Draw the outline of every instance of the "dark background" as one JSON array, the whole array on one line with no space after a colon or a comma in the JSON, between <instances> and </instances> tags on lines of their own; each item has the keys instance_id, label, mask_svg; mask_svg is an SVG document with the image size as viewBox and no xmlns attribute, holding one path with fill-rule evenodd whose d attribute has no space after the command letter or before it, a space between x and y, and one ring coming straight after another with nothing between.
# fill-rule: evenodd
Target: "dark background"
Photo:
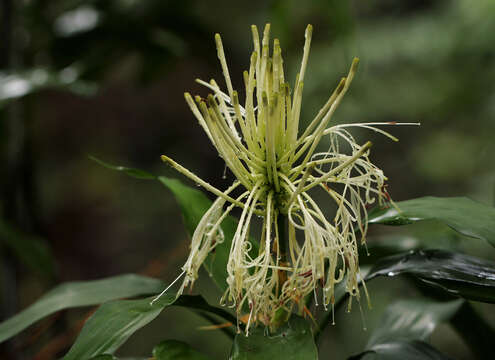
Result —
<instances>
[{"instance_id":1,"label":"dark background","mask_svg":"<svg viewBox=\"0 0 495 360\"><path fill-rule=\"evenodd\" d=\"M355 55L361 59L359 72L334 119L337 123L382 121L421 122L421 127L388 128L400 140L399 144L370 132L357 132L359 141L373 140L372 159L389 177L389 192L396 201L427 195L468 197L492 205L495 197L494 133L495 129L495 2L490 0L340 1L209 1L111 0L99 1L57 0L1 0L0 35L0 92L1 218L1 319L21 310L59 282L95 279L128 272L141 273L171 281L176 277L188 251L188 238L177 206L170 192L155 182L137 180L106 169L87 158L89 154L111 163L140 168L154 173L184 179L160 162L160 154L167 154L216 187L225 188L231 179L221 179L225 167L183 100L184 91L207 95L193 80L214 78L223 86L213 38L215 32L221 33L234 86L242 90L241 73L248 67L251 48L250 25L272 23L272 35L280 39L288 75L292 83L299 66L306 24L313 23L314 33L303 98L302 121L308 123L332 91ZM206 322L182 309L169 310L147 329L139 332L119 353L126 355L147 355L154 343L167 338L181 339L217 358L226 358L231 344L223 334L196 329ZM0 350L0 358L51 359L61 355L71 343L89 309L65 312L34 327ZM444 227L429 223L400 229L372 227L369 241L401 235L422 241L426 247L455 247L493 260L494 254L478 241L464 242ZM368 337L357 309L350 314L338 314L337 325L327 330L320 358L342 359L361 350ZM417 294L399 279L375 281L369 285L374 309L365 313L366 327L371 330L385 307L399 296L410 298ZM443 325L434 335L434 345L457 359L471 359L471 354L454 331ZM219 298L204 273L198 287L213 304ZM425 239L424 231L434 229L438 237Z\"/></svg>"}]
</instances>

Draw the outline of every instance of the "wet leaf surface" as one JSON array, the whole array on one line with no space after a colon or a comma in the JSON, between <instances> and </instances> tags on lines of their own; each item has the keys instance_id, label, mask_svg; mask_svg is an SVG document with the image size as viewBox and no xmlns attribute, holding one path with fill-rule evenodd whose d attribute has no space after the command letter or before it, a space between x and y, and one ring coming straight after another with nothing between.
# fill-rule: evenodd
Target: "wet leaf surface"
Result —
<instances>
[{"instance_id":1,"label":"wet leaf surface","mask_svg":"<svg viewBox=\"0 0 495 360\"><path fill-rule=\"evenodd\" d=\"M441 302L432 300L424 299L420 300L404 300L393 303L384 313L377 327L372 332L365 351L350 358L350 360L367 359L387 360L392 359L410 360L429 359L449 359L444 355L440 353L426 342L439 323L449 321L458 312L464 301L460 299L452 301Z\"/></svg>"},{"instance_id":2,"label":"wet leaf surface","mask_svg":"<svg viewBox=\"0 0 495 360\"><path fill-rule=\"evenodd\" d=\"M367 277L367 281L379 276L387 276L391 277L403 274L407 274L415 277L430 285L440 288L450 294L468 299L490 303L495 303L495 263L487 260L483 260L475 257L443 250L419 250L391 256L382 259L373 267Z\"/></svg>"},{"instance_id":3,"label":"wet leaf surface","mask_svg":"<svg viewBox=\"0 0 495 360\"><path fill-rule=\"evenodd\" d=\"M420 341L400 341L377 345L371 349L357 355L351 357L347 360L398 360L396 359L405 360L451 360L451 358L441 353L426 342Z\"/></svg>"},{"instance_id":4,"label":"wet leaf surface","mask_svg":"<svg viewBox=\"0 0 495 360\"><path fill-rule=\"evenodd\" d=\"M386 343L399 341L420 340L426 341L439 323L447 321L459 310L464 301L462 299L446 302L440 302L424 299L422 300L405 300L395 302L388 307L383 316L377 328L373 330L366 348L372 348L377 345Z\"/></svg>"},{"instance_id":5,"label":"wet leaf surface","mask_svg":"<svg viewBox=\"0 0 495 360\"><path fill-rule=\"evenodd\" d=\"M474 201L468 198L462 197L445 198L433 197L423 197L419 198L395 203L400 210L400 212L392 206L384 209L375 208L370 211L368 220L370 224L400 225L404 225L423 220L436 220L444 223L460 233L467 236L484 240L495 246L495 208Z\"/></svg>"}]
</instances>

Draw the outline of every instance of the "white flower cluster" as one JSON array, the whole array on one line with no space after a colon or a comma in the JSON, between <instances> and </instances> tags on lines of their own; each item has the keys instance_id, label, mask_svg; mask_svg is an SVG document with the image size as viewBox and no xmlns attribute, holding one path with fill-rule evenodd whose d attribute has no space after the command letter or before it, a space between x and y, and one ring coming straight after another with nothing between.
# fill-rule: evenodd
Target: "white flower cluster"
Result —
<instances>
[{"instance_id":1,"label":"white flower cluster","mask_svg":"<svg viewBox=\"0 0 495 360\"><path fill-rule=\"evenodd\" d=\"M218 196L197 227L192 238L190 254L183 268L185 276L179 294L197 279L199 268L211 251L225 239L220 224L235 206L243 209L232 241L227 269L227 289L220 302L235 307L240 319L244 310L248 309L246 332L253 323L272 324L278 311L289 316L296 305L302 311L304 298L313 292L316 296L321 286L321 301L325 307L334 302L334 286L345 280L347 293L359 299L359 278L358 242L364 243L367 229L367 206L378 200L389 199L384 186L386 176L369 159L370 141L360 146L348 131L349 127L360 127L377 131L395 140L393 136L375 127L392 123L358 123L329 126L330 120L348 89L356 72L358 59L354 59L347 76L342 79L324 106L301 134L299 130L301 103L312 33L311 25L307 26L301 68L296 78L293 93L285 78L281 48L277 38L270 47L270 24L264 30L261 42L256 26L252 27L254 50L251 56L249 70L244 72L245 102L241 105L238 92L233 89L220 36L215 34L217 49L228 92L223 92L214 80L207 82L196 80L214 92L205 99L185 93L185 98L196 118L236 179L226 191L218 190L166 156L162 156L163 160L197 183ZM335 212L332 218L328 218L310 193L315 188L321 188L334 204ZM262 235L259 244L251 244L249 237L254 215L263 217ZM324 152L315 152L323 136L329 137L329 149Z\"/></svg>"}]
</instances>

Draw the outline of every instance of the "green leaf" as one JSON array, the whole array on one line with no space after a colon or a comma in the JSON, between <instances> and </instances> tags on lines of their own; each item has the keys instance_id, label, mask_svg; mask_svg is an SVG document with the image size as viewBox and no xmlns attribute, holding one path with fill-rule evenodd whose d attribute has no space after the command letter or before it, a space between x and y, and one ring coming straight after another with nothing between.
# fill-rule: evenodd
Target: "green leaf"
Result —
<instances>
[{"instance_id":1,"label":"green leaf","mask_svg":"<svg viewBox=\"0 0 495 360\"><path fill-rule=\"evenodd\" d=\"M292 316L289 321L283 325L274 333L268 334L266 329L260 326L252 330L248 336L241 334L236 335L230 357L231 360L262 360L267 359L276 360L280 359L285 360L298 360L302 359L306 360L317 359L318 355L317 350L310 327L307 321L296 316Z\"/></svg>"},{"instance_id":2,"label":"green leaf","mask_svg":"<svg viewBox=\"0 0 495 360\"><path fill-rule=\"evenodd\" d=\"M378 276L394 276L402 274L409 274L421 280L427 284L441 289L452 295L462 297L466 299L491 303L495 303L495 263L493 262L466 255L443 250L419 250L391 256L382 259L373 267L366 278L370 280Z\"/></svg>"},{"instance_id":3,"label":"green leaf","mask_svg":"<svg viewBox=\"0 0 495 360\"><path fill-rule=\"evenodd\" d=\"M445 302L440 302L425 299L421 300L416 300L398 301L393 304L387 309L380 322L377 328L373 331L366 347L367 350L360 354L350 358L355 360L360 359L379 359L383 360L394 359L410 360L417 359L445 359L447 358L425 342L423 342L428 340L431 334L439 323L447 321L454 316L464 302L464 300L457 300Z\"/></svg>"},{"instance_id":4,"label":"green leaf","mask_svg":"<svg viewBox=\"0 0 495 360\"><path fill-rule=\"evenodd\" d=\"M159 280L132 274L127 274L99 280L80 282L71 282L59 285L47 293L37 301L16 315L5 321L0 324L0 342L2 342L18 333L42 318L61 310L70 308L93 305L99 304L110 300L122 298L133 297L146 294L155 294L164 289L164 283Z\"/></svg>"},{"instance_id":5,"label":"green leaf","mask_svg":"<svg viewBox=\"0 0 495 360\"><path fill-rule=\"evenodd\" d=\"M372 333L366 348L371 348L375 345L398 341L421 340L427 340L433 331L439 323L447 321L459 310L464 301L462 299L446 302L440 302L423 299L424 300L416 300L398 301L389 306L382 318L379 325Z\"/></svg>"},{"instance_id":6,"label":"green leaf","mask_svg":"<svg viewBox=\"0 0 495 360\"><path fill-rule=\"evenodd\" d=\"M178 180L161 176L157 178L161 183L171 190L178 202L181 208L187 230L192 235L203 215L209 208L212 203L203 192L185 185ZM224 292L227 287L227 274L226 270L229 257L232 240L236 230L238 221L230 215L225 218L221 225L225 238L223 243L217 245L214 252L210 253L204 264L206 269L210 274L219 288ZM251 239L252 248L256 251L258 245Z\"/></svg>"},{"instance_id":7,"label":"green leaf","mask_svg":"<svg viewBox=\"0 0 495 360\"><path fill-rule=\"evenodd\" d=\"M395 203L401 211L399 212L393 207L382 209L375 208L370 211L368 221L372 224L401 225L410 224L414 222L425 220L434 220L441 221L460 233L467 236L484 240L495 246L495 208L479 203L467 198L462 197L450 198L425 197Z\"/></svg>"},{"instance_id":8,"label":"green leaf","mask_svg":"<svg viewBox=\"0 0 495 360\"><path fill-rule=\"evenodd\" d=\"M206 360L210 359L210 358L202 354L191 347L186 343L180 341L174 340L166 340L154 347L153 351L153 355L154 359L159 360Z\"/></svg>"},{"instance_id":9,"label":"green leaf","mask_svg":"<svg viewBox=\"0 0 495 360\"><path fill-rule=\"evenodd\" d=\"M90 159L96 162L106 168L124 173L131 177L139 179L152 180L156 179L156 176L153 175L145 171L139 169L126 167L122 166L117 166L109 164L95 157L91 156L89 156Z\"/></svg>"},{"instance_id":10,"label":"green leaf","mask_svg":"<svg viewBox=\"0 0 495 360\"><path fill-rule=\"evenodd\" d=\"M460 252L467 247L471 248L472 242L466 240L464 236L439 222L431 222L416 223L407 233L394 231L390 234L382 234L375 236L369 236L366 241L366 247L360 247L360 264L375 264L380 258L411 250L423 249L427 248L442 249ZM486 246L480 243L475 245Z\"/></svg>"},{"instance_id":11,"label":"green leaf","mask_svg":"<svg viewBox=\"0 0 495 360\"><path fill-rule=\"evenodd\" d=\"M372 349L351 357L347 360L395 360L399 359L404 360L450 360L450 358L441 353L430 345L422 341L416 341L400 341L377 345Z\"/></svg>"},{"instance_id":12,"label":"green leaf","mask_svg":"<svg viewBox=\"0 0 495 360\"><path fill-rule=\"evenodd\" d=\"M186 227L186 228L191 237L205 212L209 209L212 203L202 191L193 188L184 184L180 180L168 178L163 176L159 176L158 180L173 193L181 209Z\"/></svg>"},{"instance_id":13,"label":"green leaf","mask_svg":"<svg viewBox=\"0 0 495 360\"><path fill-rule=\"evenodd\" d=\"M131 357L119 358L115 356L107 354L103 354L105 355L101 355L94 357L93 357L89 360L153 360L152 358L148 357Z\"/></svg>"},{"instance_id":14,"label":"green leaf","mask_svg":"<svg viewBox=\"0 0 495 360\"><path fill-rule=\"evenodd\" d=\"M212 201L201 191L186 185L177 179L173 179L162 176L155 176L147 172L138 169L112 165L90 156L90 158L105 167L112 170L123 172L132 177L142 179L156 179L173 193L181 209L183 215L186 228L189 234L192 235L205 212L210 208ZM221 225L225 238L224 242L216 246L215 251L209 254L204 264L205 268L209 273L222 292L226 290L227 286L227 274L226 269L230 251L231 243L237 227L238 222L237 219L229 215L224 220ZM253 253L257 251L257 243L251 239L252 249Z\"/></svg>"},{"instance_id":15,"label":"green leaf","mask_svg":"<svg viewBox=\"0 0 495 360\"><path fill-rule=\"evenodd\" d=\"M43 239L33 235L25 233L21 230L14 227L0 219L0 238L4 245L10 249L18 257L20 261L33 270L51 278L54 271L54 260L49 247Z\"/></svg>"},{"instance_id":16,"label":"green leaf","mask_svg":"<svg viewBox=\"0 0 495 360\"><path fill-rule=\"evenodd\" d=\"M121 300L109 302L104 304L89 318L75 342L63 359L66 360L74 359L81 360L104 354L113 354L130 336L153 320L167 307L173 305L186 307L201 310L206 310L228 318L230 322L234 318L222 309L210 307L201 296L181 296L177 299L175 294L165 294L152 304L153 297L144 299L132 300Z\"/></svg>"},{"instance_id":17,"label":"green leaf","mask_svg":"<svg viewBox=\"0 0 495 360\"><path fill-rule=\"evenodd\" d=\"M179 306L188 307L192 308L196 310L205 311L214 314L223 318L229 322L234 323L236 322L236 317L226 311L222 308L215 307L208 304L206 300L200 295L181 295L175 300L174 305Z\"/></svg>"},{"instance_id":18,"label":"green leaf","mask_svg":"<svg viewBox=\"0 0 495 360\"><path fill-rule=\"evenodd\" d=\"M83 360L102 354L111 354L115 351L135 332L146 325L158 316L164 308L172 304L175 300L175 295L171 294L165 294L157 301L151 305L152 298L141 299L137 300L126 300L114 301L103 304L87 321L84 326L76 341L63 359L68 360L72 359Z\"/></svg>"}]
</instances>

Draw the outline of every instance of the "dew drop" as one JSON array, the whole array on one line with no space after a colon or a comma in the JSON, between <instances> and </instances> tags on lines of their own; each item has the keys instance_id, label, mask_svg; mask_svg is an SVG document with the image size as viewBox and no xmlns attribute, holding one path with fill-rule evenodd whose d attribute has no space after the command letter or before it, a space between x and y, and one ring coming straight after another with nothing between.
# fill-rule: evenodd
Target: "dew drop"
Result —
<instances>
[{"instance_id":1,"label":"dew drop","mask_svg":"<svg viewBox=\"0 0 495 360\"><path fill-rule=\"evenodd\" d=\"M226 172L227 174L227 166L225 163L224 167L223 176L222 174L222 179L226 179L227 177Z\"/></svg>"}]
</instances>

